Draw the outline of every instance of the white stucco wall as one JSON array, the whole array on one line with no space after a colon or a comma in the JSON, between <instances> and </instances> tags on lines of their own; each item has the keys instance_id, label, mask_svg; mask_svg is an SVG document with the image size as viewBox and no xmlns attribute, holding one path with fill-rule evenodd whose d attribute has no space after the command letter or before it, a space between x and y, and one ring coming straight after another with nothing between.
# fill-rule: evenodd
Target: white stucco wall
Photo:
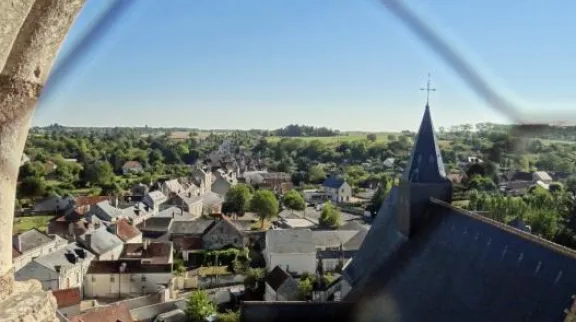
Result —
<instances>
[{"instance_id":1,"label":"white stucco wall","mask_svg":"<svg viewBox=\"0 0 576 322\"><path fill-rule=\"evenodd\" d=\"M158 291L161 284L168 284L172 276L172 273L120 274L87 274L84 283L84 292L86 297L109 298L114 298L120 295L125 296L133 296L159 292Z\"/></svg>"},{"instance_id":2,"label":"white stucco wall","mask_svg":"<svg viewBox=\"0 0 576 322\"><path fill-rule=\"evenodd\" d=\"M112 249L107 252L100 255L98 257L99 260L115 260L119 258L121 253L123 249L123 244L120 244L120 245Z\"/></svg>"}]
</instances>

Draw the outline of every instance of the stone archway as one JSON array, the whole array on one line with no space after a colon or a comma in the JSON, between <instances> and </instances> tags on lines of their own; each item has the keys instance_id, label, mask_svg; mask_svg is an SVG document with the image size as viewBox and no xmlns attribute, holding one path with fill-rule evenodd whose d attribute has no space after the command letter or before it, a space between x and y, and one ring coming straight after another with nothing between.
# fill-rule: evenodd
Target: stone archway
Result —
<instances>
[{"instance_id":1,"label":"stone archway","mask_svg":"<svg viewBox=\"0 0 576 322\"><path fill-rule=\"evenodd\" d=\"M1 0L0 5L0 224L2 228L0 234L0 321L18 321L31 319L37 321L57 321L55 313L56 303L50 292L43 292L38 281L14 282L12 267L12 231L16 185L20 161L30 124L31 118L59 48L83 5L86 0Z\"/></svg>"}]
</instances>

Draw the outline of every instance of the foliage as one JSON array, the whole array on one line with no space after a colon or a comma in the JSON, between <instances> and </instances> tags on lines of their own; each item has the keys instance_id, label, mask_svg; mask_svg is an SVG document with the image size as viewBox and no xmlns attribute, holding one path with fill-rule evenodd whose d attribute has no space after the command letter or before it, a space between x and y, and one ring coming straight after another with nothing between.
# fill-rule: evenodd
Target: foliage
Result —
<instances>
[{"instance_id":1,"label":"foliage","mask_svg":"<svg viewBox=\"0 0 576 322\"><path fill-rule=\"evenodd\" d=\"M274 130L273 132L275 136L288 137L309 137L313 136L316 137L335 136L340 135L340 131L336 130L332 130L324 127L316 127L301 125L296 125L292 124L280 129Z\"/></svg>"},{"instance_id":2,"label":"foliage","mask_svg":"<svg viewBox=\"0 0 576 322\"><path fill-rule=\"evenodd\" d=\"M211 315L216 313L216 307L206 292L201 290L191 292L187 300L186 307L186 314L191 321L199 322L204 320Z\"/></svg>"},{"instance_id":3,"label":"foliage","mask_svg":"<svg viewBox=\"0 0 576 322\"><path fill-rule=\"evenodd\" d=\"M278 202L274 194L269 190L262 189L255 192L250 202L250 209L257 214L260 220L262 229L264 225L264 221L270 219L278 215L279 207Z\"/></svg>"},{"instance_id":4,"label":"foliage","mask_svg":"<svg viewBox=\"0 0 576 322\"><path fill-rule=\"evenodd\" d=\"M282 201L284 206L285 206L289 209L293 210L302 211L305 209L306 205L303 197L299 192L295 190L291 190L283 196Z\"/></svg>"},{"instance_id":5,"label":"foliage","mask_svg":"<svg viewBox=\"0 0 576 322\"><path fill-rule=\"evenodd\" d=\"M20 197L29 197L34 198L43 196L46 192L47 187L46 182L42 177L27 177L22 180L19 186L19 193Z\"/></svg>"},{"instance_id":6,"label":"foliage","mask_svg":"<svg viewBox=\"0 0 576 322\"><path fill-rule=\"evenodd\" d=\"M366 209L366 210L371 212L372 214L376 214L379 210L381 206L392 187L392 181L386 177L385 177L379 185L376 191L372 197Z\"/></svg>"},{"instance_id":7,"label":"foliage","mask_svg":"<svg viewBox=\"0 0 576 322\"><path fill-rule=\"evenodd\" d=\"M82 174L82 179L86 182L99 185L106 184L110 183L112 180L114 175L112 167L110 163L102 161L98 161L87 165L86 166Z\"/></svg>"},{"instance_id":8,"label":"foliage","mask_svg":"<svg viewBox=\"0 0 576 322\"><path fill-rule=\"evenodd\" d=\"M240 320L240 312L238 311L233 311L229 310L224 313L219 313L218 316L218 321L221 322L239 322Z\"/></svg>"},{"instance_id":9,"label":"foliage","mask_svg":"<svg viewBox=\"0 0 576 322\"><path fill-rule=\"evenodd\" d=\"M324 180L326 179L327 175L323 168L319 166L315 165L309 168L308 173L308 178L309 182L316 183L320 183Z\"/></svg>"},{"instance_id":10,"label":"foliage","mask_svg":"<svg viewBox=\"0 0 576 322\"><path fill-rule=\"evenodd\" d=\"M173 263L173 271L175 275L180 276L184 275L186 273L187 269L185 264L182 258L178 257L175 257Z\"/></svg>"},{"instance_id":11,"label":"foliage","mask_svg":"<svg viewBox=\"0 0 576 322\"><path fill-rule=\"evenodd\" d=\"M13 228L14 234L16 234L27 231L33 229L37 229L44 232L47 230L48 224L50 220L54 218L54 216L50 215L48 216L36 216L16 217L14 220L14 224Z\"/></svg>"},{"instance_id":12,"label":"foliage","mask_svg":"<svg viewBox=\"0 0 576 322\"><path fill-rule=\"evenodd\" d=\"M248 268L244 282L246 289L250 289L253 290L258 288L260 283L264 280L265 276L265 270L262 268Z\"/></svg>"},{"instance_id":13,"label":"foliage","mask_svg":"<svg viewBox=\"0 0 576 322\"><path fill-rule=\"evenodd\" d=\"M311 298L312 292L314 288L314 280L313 276L309 275L302 275L298 283L299 297L300 300L307 300Z\"/></svg>"},{"instance_id":14,"label":"foliage","mask_svg":"<svg viewBox=\"0 0 576 322\"><path fill-rule=\"evenodd\" d=\"M342 217L340 211L330 202L326 202L323 207L319 221L320 225L331 228L336 228L342 225Z\"/></svg>"},{"instance_id":15,"label":"foliage","mask_svg":"<svg viewBox=\"0 0 576 322\"><path fill-rule=\"evenodd\" d=\"M229 189L226 194L225 201L222 207L224 213L234 213L242 215L248 210L252 196L251 188L249 186L242 184L237 184Z\"/></svg>"}]
</instances>

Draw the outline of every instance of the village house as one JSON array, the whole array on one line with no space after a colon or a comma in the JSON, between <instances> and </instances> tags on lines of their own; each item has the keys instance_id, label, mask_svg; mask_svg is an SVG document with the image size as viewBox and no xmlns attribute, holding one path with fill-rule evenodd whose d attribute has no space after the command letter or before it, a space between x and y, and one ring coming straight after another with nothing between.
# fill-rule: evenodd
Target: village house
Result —
<instances>
[{"instance_id":1,"label":"village house","mask_svg":"<svg viewBox=\"0 0 576 322\"><path fill-rule=\"evenodd\" d=\"M13 267L16 272L35 258L48 254L64 247L68 244L68 241L56 235L52 235L50 236L36 229L32 229L17 235L14 235L12 241L13 245L12 254Z\"/></svg>"},{"instance_id":2,"label":"village house","mask_svg":"<svg viewBox=\"0 0 576 322\"><path fill-rule=\"evenodd\" d=\"M146 203L138 202L133 205L126 208L120 209L120 213L117 215L116 219L112 218L112 221L122 219L128 219L132 225L136 225L149 218L152 217L154 213L152 208L145 204Z\"/></svg>"},{"instance_id":3,"label":"village house","mask_svg":"<svg viewBox=\"0 0 576 322\"><path fill-rule=\"evenodd\" d=\"M160 184L160 190L164 196L165 195L168 198L180 193L185 192L185 190L177 179L173 179L165 181L164 182Z\"/></svg>"},{"instance_id":4,"label":"village house","mask_svg":"<svg viewBox=\"0 0 576 322\"><path fill-rule=\"evenodd\" d=\"M142 201L144 204L151 208L153 213L156 214L160 211L160 206L166 202L167 201L167 197L161 192L163 191L156 190L158 191L153 191L146 193Z\"/></svg>"},{"instance_id":5,"label":"village house","mask_svg":"<svg viewBox=\"0 0 576 322\"><path fill-rule=\"evenodd\" d=\"M191 193L181 193L172 196L166 203L168 205L180 206L183 210L198 218L202 215L203 199L201 196L192 195Z\"/></svg>"},{"instance_id":6,"label":"village house","mask_svg":"<svg viewBox=\"0 0 576 322\"><path fill-rule=\"evenodd\" d=\"M206 171L202 169L201 163L197 163L194 167L191 177L195 180L192 181L195 183L199 190L200 195L211 191L212 181L212 175L210 170L208 168Z\"/></svg>"},{"instance_id":7,"label":"village house","mask_svg":"<svg viewBox=\"0 0 576 322\"><path fill-rule=\"evenodd\" d=\"M361 230L354 230L316 231L312 232L313 241L316 248L316 256L324 272L334 271L338 268L341 269L345 262L353 258L360 248L368 231L362 228Z\"/></svg>"},{"instance_id":8,"label":"village house","mask_svg":"<svg viewBox=\"0 0 576 322\"><path fill-rule=\"evenodd\" d=\"M34 213L40 214L45 213L57 214L62 211L64 211L71 207L73 202L73 198L68 196L63 197L56 195L55 196L51 196L43 199L38 202L33 206L32 211Z\"/></svg>"},{"instance_id":9,"label":"village house","mask_svg":"<svg viewBox=\"0 0 576 322\"><path fill-rule=\"evenodd\" d=\"M68 317L80 314L81 312L81 306L82 296L80 287L74 287L72 288L56 290L52 290L52 294L56 300L58 310L64 317Z\"/></svg>"},{"instance_id":10,"label":"village house","mask_svg":"<svg viewBox=\"0 0 576 322\"><path fill-rule=\"evenodd\" d=\"M153 217L160 218L171 218L175 220L176 221L189 221L198 219L198 218L183 210L181 207L177 206L171 206L168 208L164 209L161 211L156 215Z\"/></svg>"},{"instance_id":11,"label":"village house","mask_svg":"<svg viewBox=\"0 0 576 322\"><path fill-rule=\"evenodd\" d=\"M88 266L95 257L92 253L86 250L76 243L72 243L64 247L45 255L36 258L15 273L15 280L22 281L30 279L35 279L41 282L43 289L48 290L68 289L74 287L81 287L84 274Z\"/></svg>"},{"instance_id":12,"label":"village house","mask_svg":"<svg viewBox=\"0 0 576 322\"><path fill-rule=\"evenodd\" d=\"M329 176L322 184L322 192L328 195L330 199L334 202L349 202L352 195L352 187L346 182L344 178L337 176Z\"/></svg>"},{"instance_id":13,"label":"village house","mask_svg":"<svg viewBox=\"0 0 576 322\"><path fill-rule=\"evenodd\" d=\"M126 161L122 167L122 173L125 175L131 173L140 173L144 171L143 167L141 163L137 161Z\"/></svg>"},{"instance_id":14,"label":"village house","mask_svg":"<svg viewBox=\"0 0 576 322\"><path fill-rule=\"evenodd\" d=\"M124 303L118 303L105 306L99 307L95 309L88 312L73 316L69 320L69 322L135 322L132 317L130 311L128 304Z\"/></svg>"},{"instance_id":15,"label":"village house","mask_svg":"<svg viewBox=\"0 0 576 322\"><path fill-rule=\"evenodd\" d=\"M140 198L136 201L141 201L144 196L148 193L150 188L149 187L148 185L141 183L137 183L130 188L130 193L132 197L135 197Z\"/></svg>"},{"instance_id":16,"label":"village house","mask_svg":"<svg viewBox=\"0 0 576 322\"><path fill-rule=\"evenodd\" d=\"M215 214L220 214L222 211L222 205L225 199L220 195L214 192L209 191L205 193L201 196L202 198L202 214L208 215Z\"/></svg>"},{"instance_id":17,"label":"village house","mask_svg":"<svg viewBox=\"0 0 576 322\"><path fill-rule=\"evenodd\" d=\"M173 246L172 242L155 242L145 241L138 243L132 243L124 244L124 247L117 261L138 260L145 264L173 264Z\"/></svg>"},{"instance_id":18,"label":"village house","mask_svg":"<svg viewBox=\"0 0 576 322\"><path fill-rule=\"evenodd\" d=\"M110 201L104 200L92 206L88 212L88 215L92 216L92 215L97 217L103 221L111 222L117 218L121 214L121 210L115 206L111 205Z\"/></svg>"},{"instance_id":19,"label":"village house","mask_svg":"<svg viewBox=\"0 0 576 322\"><path fill-rule=\"evenodd\" d=\"M119 219L112 224L108 226L108 231L114 234L124 243L142 243L142 232L136 227L130 224L127 219Z\"/></svg>"},{"instance_id":20,"label":"village house","mask_svg":"<svg viewBox=\"0 0 576 322\"><path fill-rule=\"evenodd\" d=\"M95 254L98 260L114 260L118 258L123 248L123 241L114 234L109 232L105 226L98 227L99 228L78 237L78 242Z\"/></svg>"},{"instance_id":21,"label":"village house","mask_svg":"<svg viewBox=\"0 0 576 322\"><path fill-rule=\"evenodd\" d=\"M234 223L224 216L221 216L214 220L179 221L175 221L171 228L171 239L174 243L176 248L181 252L185 261L190 261L189 255L204 250L215 250L229 247L242 248L246 245L246 237L242 230Z\"/></svg>"},{"instance_id":22,"label":"village house","mask_svg":"<svg viewBox=\"0 0 576 322\"><path fill-rule=\"evenodd\" d=\"M294 301L299 300L299 294L300 294L298 282L289 274L283 270L280 266L276 266L265 278L265 284L264 301Z\"/></svg>"},{"instance_id":23,"label":"village house","mask_svg":"<svg viewBox=\"0 0 576 322\"><path fill-rule=\"evenodd\" d=\"M317 265L316 252L312 231L308 230L266 230L264 250L262 251L266 264L267 271L271 271L274 267L278 266L287 272L293 275L300 275L305 272L310 273L316 272Z\"/></svg>"},{"instance_id":24,"label":"village house","mask_svg":"<svg viewBox=\"0 0 576 322\"><path fill-rule=\"evenodd\" d=\"M142 222L142 223L137 226L139 230L143 233L143 238L147 239L160 241L169 239L169 232L174 220L171 216L167 217L154 216Z\"/></svg>"},{"instance_id":25,"label":"village house","mask_svg":"<svg viewBox=\"0 0 576 322\"><path fill-rule=\"evenodd\" d=\"M84 292L86 297L95 298L113 298L134 297L152 293L157 293L161 287L167 287L172 277L172 264L150 264L137 260L107 260L105 261L93 261L88 268L84 284Z\"/></svg>"}]
</instances>

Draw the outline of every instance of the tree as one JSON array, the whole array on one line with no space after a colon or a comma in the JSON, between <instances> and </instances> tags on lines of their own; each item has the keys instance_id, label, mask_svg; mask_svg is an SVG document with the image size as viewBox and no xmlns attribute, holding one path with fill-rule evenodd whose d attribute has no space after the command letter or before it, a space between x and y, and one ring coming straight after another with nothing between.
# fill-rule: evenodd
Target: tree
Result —
<instances>
[{"instance_id":1,"label":"tree","mask_svg":"<svg viewBox=\"0 0 576 322\"><path fill-rule=\"evenodd\" d=\"M186 304L186 314L190 320L196 322L205 321L206 318L216 313L217 312L216 307L206 292L202 290L194 291L190 294Z\"/></svg>"},{"instance_id":2,"label":"tree","mask_svg":"<svg viewBox=\"0 0 576 322\"><path fill-rule=\"evenodd\" d=\"M22 196L29 197L39 197L43 195L46 191L46 183L42 177L28 177L21 181L19 188L19 191Z\"/></svg>"},{"instance_id":3,"label":"tree","mask_svg":"<svg viewBox=\"0 0 576 322\"><path fill-rule=\"evenodd\" d=\"M327 177L326 173L323 169L322 167L316 165L309 167L308 174L308 178L311 183L319 183L323 181Z\"/></svg>"},{"instance_id":4,"label":"tree","mask_svg":"<svg viewBox=\"0 0 576 322\"><path fill-rule=\"evenodd\" d=\"M242 215L248 210L250 204L250 200L252 196L250 187L244 184L237 184L229 189L226 194L225 198L225 202L223 204L222 209L224 213L233 213L237 214Z\"/></svg>"},{"instance_id":5,"label":"tree","mask_svg":"<svg viewBox=\"0 0 576 322\"><path fill-rule=\"evenodd\" d=\"M306 205L303 197L298 191L294 190L290 190L283 198L283 203L285 206L293 211L295 210L299 211L303 211L304 210Z\"/></svg>"},{"instance_id":6,"label":"tree","mask_svg":"<svg viewBox=\"0 0 576 322\"><path fill-rule=\"evenodd\" d=\"M311 278L301 278L298 285L299 295L300 300L304 301L305 300L309 299L312 293L313 289L313 282Z\"/></svg>"},{"instance_id":7,"label":"tree","mask_svg":"<svg viewBox=\"0 0 576 322\"><path fill-rule=\"evenodd\" d=\"M114 176L113 170L111 165L107 162L102 161L98 161L87 165L86 166L82 174L83 180L89 183L97 185L103 185L111 182Z\"/></svg>"},{"instance_id":8,"label":"tree","mask_svg":"<svg viewBox=\"0 0 576 322\"><path fill-rule=\"evenodd\" d=\"M375 142L377 139L377 138L376 134L372 133L371 133L367 135L367 139L371 142Z\"/></svg>"},{"instance_id":9,"label":"tree","mask_svg":"<svg viewBox=\"0 0 576 322\"><path fill-rule=\"evenodd\" d=\"M261 229L263 229L265 220L270 219L274 217L278 214L279 205L277 200L274 194L269 190L262 190L264 189L256 191L250 202L250 209L257 214L261 222Z\"/></svg>"},{"instance_id":10,"label":"tree","mask_svg":"<svg viewBox=\"0 0 576 322\"><path fill-rule=\"evenodd\" d=\"M323 206L322 212L319 221L320 225L331 228L335 228L339 227L342 223L342 219L340 211L330 202L326 202Z\"/></svg>"},{"instance_id":11,"label":"tree","mask_svg":"<svg viewBox=\"0 0 576 322\"><path fill-rule=\"evenodd\" d=\"M372 197L366 209L366 210L371 212L373 214L377 213L385 199L392 187L392 181L387 178L384 178L378 187L375 193Z\"/></svg>"}]
</instances>

